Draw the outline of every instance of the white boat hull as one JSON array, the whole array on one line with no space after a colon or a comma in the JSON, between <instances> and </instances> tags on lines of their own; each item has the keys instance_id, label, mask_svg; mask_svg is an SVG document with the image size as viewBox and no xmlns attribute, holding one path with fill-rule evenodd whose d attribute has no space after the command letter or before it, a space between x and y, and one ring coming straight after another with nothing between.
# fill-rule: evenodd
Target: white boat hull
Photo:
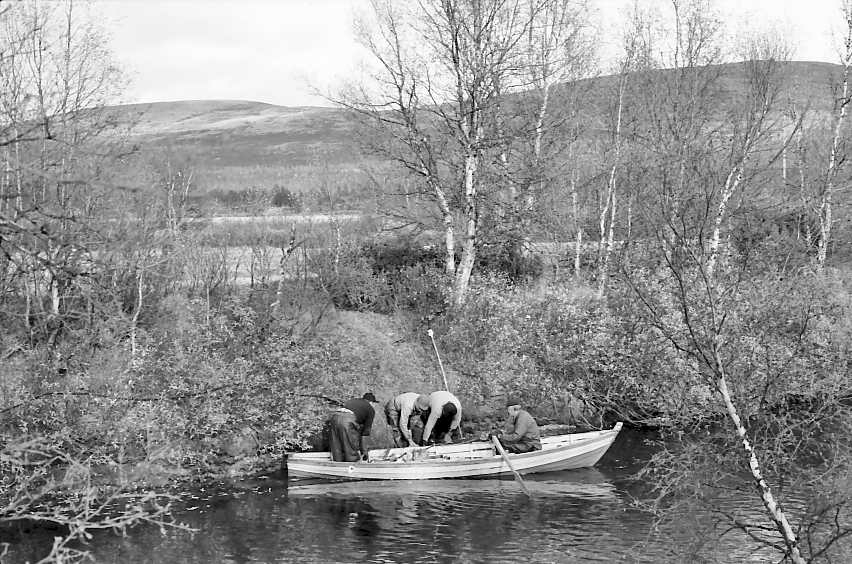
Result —
<instances>
[{"instance_id":1,"label":"white boat hull","mask_svg":"<svg viewBox=\"0 0 852 564\"><path fill-rule=\"evenodd\" d=\"M415 447L404 449L378 449L370 452L369 462L333 462L329 453L298 453L289 455L287 463L289 477L347 480L425 480L432 479L507 476L513 474L502 456L494 454L490 443L479 442L465 445L438 445L427 450ZM542 450L528 453L508 455L515 470L522 474L548 472L590 467L597 463L614 441L623 425L619 422L610 430L542 438ZM428 457L406 461L398 460L408 454L425 453Z\"/></svg>"}]
</instances>

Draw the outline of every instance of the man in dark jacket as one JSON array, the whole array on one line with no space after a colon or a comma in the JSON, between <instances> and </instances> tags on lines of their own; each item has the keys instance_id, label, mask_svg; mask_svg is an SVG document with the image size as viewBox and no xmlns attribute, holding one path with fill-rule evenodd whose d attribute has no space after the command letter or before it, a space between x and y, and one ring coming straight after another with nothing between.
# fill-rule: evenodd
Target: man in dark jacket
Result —
<instances>
[{"instance_id":1,"label":"man in dark jacket","mask_svg":"<svg viewBox=\"0 0 852 564\"><path fill-rule=\"evenodd\" d=\"M523 453L541 449L540 430L534 418L526 411L522 409L520 399L510 396L507 400L507 409L509 417L506 423L504 432L497 435L505 450L512 453Z\"/></svg>"},{"instance_id":2,"label":"man in dark jacket","mask_svg":"<svg viewBox=\"0 0 852 564\"><path fill-rule=\"evenodd\" d=\"M363 445L363 436L370 436L375 412L371 402L376 400L372 393L368 392L361 398L350 399L332 413L330 424L330 448L332 460L336 461L355 462L368 457Z\"/></svg>"}]
</instances>

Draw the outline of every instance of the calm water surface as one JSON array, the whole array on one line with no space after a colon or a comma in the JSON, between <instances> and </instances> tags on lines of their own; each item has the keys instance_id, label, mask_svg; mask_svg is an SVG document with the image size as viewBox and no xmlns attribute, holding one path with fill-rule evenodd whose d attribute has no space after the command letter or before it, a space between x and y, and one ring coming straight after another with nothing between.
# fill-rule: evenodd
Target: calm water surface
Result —
<instances>
[{"instance_id":1,"label":"calm water surface","mask_svg":"<svg viewBox=\"0 0 852 564\"><path fill-rule=\"evenodd\" d=\"M529 500L511 480L451 480L408 482L357 482L329 484L291 482L289 487L273 480L248 483L240 487L207 488L191 493L176 511L178 520L198 530L194 534L167 531L165 535L153 527L137 528L123 538L107 532L96 536L89 547L96 562L137 563L207 563L306 562L327 563L348 562L682 562L671 539L664 542L650 533L651 518L633 508L632 500L638 486L631 479L649 453L640 436L624 431L606 457L593 469L530 476L525 479L533 496ZM739 542L720 546L714 543L702 560L714 562L772 561L771 555L741 551ZM39 549L27 542L15 546L7 562L37 561Z\"/></svg>"}]
</instances>

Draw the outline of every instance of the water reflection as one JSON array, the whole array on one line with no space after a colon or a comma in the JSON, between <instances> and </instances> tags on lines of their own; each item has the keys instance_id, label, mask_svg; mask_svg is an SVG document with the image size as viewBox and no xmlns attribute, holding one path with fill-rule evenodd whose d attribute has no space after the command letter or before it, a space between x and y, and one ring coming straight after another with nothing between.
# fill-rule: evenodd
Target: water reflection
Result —
<instances>
[{"instance_id":1,"label":"water reflection","mask_svg":"<svg viewBox=\"0 0 852 564\"><path fill-rule=\"evenodd\" d=\"M531 559L538 562L593 561L644 561L635 557L635 547L644 540L645 516L625 510L626 499L603 473L596 470L530 477L527 481L533 497L529 500L512 480L451 480L410 482L296 483L289 488L260 485L250 490L201 492L180 510L181 520L200 530L194 535L173 532L163 536L155 529L139 529L126 539L102 534L91 545L96 561L137 563L150 562L176 563L319 562L512 562Z\"/></svg>"}]
</instances>

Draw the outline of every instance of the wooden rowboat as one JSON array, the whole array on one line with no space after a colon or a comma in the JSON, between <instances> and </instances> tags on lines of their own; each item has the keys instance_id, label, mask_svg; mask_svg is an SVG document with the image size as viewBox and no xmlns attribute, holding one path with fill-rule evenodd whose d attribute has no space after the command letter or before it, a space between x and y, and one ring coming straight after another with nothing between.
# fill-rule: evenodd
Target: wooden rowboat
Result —
<instances>
[{"instance_id":1,"label":"wooden rowboat","mask_svg":"<svg viewBox=\"0 0 852 564\"><path fill-rule=\"evenodd\" d=\"M427 447L414 447L370 450L366 462L333 462L329 452L292 453L287 456L287 469L290 477L331 479L336 480L417 480L449 478L491 477L512 475L511 471L505 460L497 453L490 442L478 441L469 443L436 445ZM590 467L597 463L614 441L622 427L620 421L612 429L547 437L541 438L542 450L529 453L509 455L513 467L521 474L548 472Z\"/></svg>"}]
</instances>

